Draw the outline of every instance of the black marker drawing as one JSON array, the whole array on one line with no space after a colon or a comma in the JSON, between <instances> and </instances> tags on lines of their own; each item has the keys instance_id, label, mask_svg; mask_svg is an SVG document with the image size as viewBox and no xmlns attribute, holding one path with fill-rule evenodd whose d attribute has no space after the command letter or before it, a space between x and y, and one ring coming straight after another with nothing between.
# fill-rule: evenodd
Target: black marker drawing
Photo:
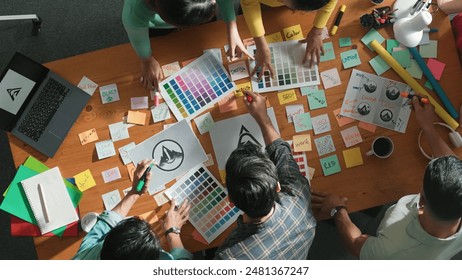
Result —
<instances>
[{"instance_id":1,"label":"black marker drawing","mask_svg":"<svg viewBox=\"0 0 462 280\"><path fill-rule=\"evenodd\" d=\"M388 99L392 100L396 100L400 95L400 90L395 86L388 86L386 90L386 95Z\"/></svg>"},{"instance_id":2,"label":"black marker drawing","mask_svg":"<svg viewBox=\"0 0 462 280\"><path fill-rule=\"evenodd\" d=\"M10 96L13 102L15 100L15 96L16 98L17 96L21 90L21 88L10 88L12 89L7 89L7 91Z\"/></svg>"},{"instance_id":3,"label":"black marker drawing","mask_svg":"<svg viewBox=\"0 0 462 280\"><path fill-rule=\"evenodd\" d=\"M381 111L380 116L381 120L385 122L389 122L393 117L393 113L389 109L385 109Z\"/></svg>"},{"instance_id":4,"label":"black marker drawing","mask_svg":"<svg viewBox=\"0 0 462 280\"><path fill-rule=\"evenodd\" d=\"M173 171L180 167L184 160L184 153L183 149L176 141L172 140L163 140L157 144L154 148L152 154L153 159L157 162L157 167L164 171Z\"/></svg>"},{"instance_id":5,"label":"black marker drawing","mask_svg":"<svg viewBox=\"0 0 462 280\"><path fill-rule=\"evenodd\" d=\"M239 134L239 136L240 134L237 147L238 146L245 143L250 142L256 145L262 146L261 145L250 133L242 124L241 129Z\"/></svg>"},{"instance_id":6,"label":"black marker drawing","mask_svg":"<svg viewBox=\"0 0 462 280\"><path fill-rule=\"evenodd\" d=\"M367 91L365 92L371 93L375 92L377 88L377 84L373 81L369 80L368 82L364 83L364 89Z\"/></svg>"},{"instance_id":7,"label":"black marker drawing","mask_svg":"<svg viewBox=\"0 0 462 280\"><path fill-rule=\"evenodd\" d=\"M359 114L363 115L367 115L371 112L371 108L370 104L365 102L361 102L358 106L357 109Z\"/></svg>"}]
</instances>

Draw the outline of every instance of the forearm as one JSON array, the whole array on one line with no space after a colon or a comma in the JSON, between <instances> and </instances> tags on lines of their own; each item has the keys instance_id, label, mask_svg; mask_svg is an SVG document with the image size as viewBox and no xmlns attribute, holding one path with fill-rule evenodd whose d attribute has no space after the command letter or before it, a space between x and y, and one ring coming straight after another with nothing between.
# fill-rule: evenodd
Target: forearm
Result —
<instances>
[{"instance_id":1,"label":"forearm","mask_svg":"<svg viewBox=\"0 0 462 280\"><path fill-rule=\"evenodd\" d=\"M277 132L272 123L271 120L267 114L260 119L256 120L261 130L264 139L265 145L266 147L280 137L279 133Z\"/></svg>"},{"instance_id":2,"label":"forearm","mask_svg":"<svg viewBox=\"0 0 462 280\"><path fill-rule=\"evenodd\" d=\"M121 215L121 216L126 217L128 213L134 204L138 199L140 196L139 194L132 191L131 191L111 210L115 212L116 212Z\"/></svg>"},{"instance_id":3,"label":"forearm","mask_svg":"<svg viewBox=\"0 0 462 280\"><path fill-rule=\"evenodd\" d=\"M337 4L337 0L331 0L331 1L327 3L324 7L317 11L316 17L315 17L313 25L314 27L322 29L326 26L328 19L329 21L330 16L335 8L336 4Z\"/></svg>"},{"instance_id":4,"label":"forearm","mask_svg":"<svg viewBox=\"0 0 462 280\"><path fill-rule=\"evenodd\" d=\"M439 8L447 14L459 13L462 12L462 1L458 0L437 0L437 5L438 3Z\"/></svg>"},{"instance_id":5,"label":"forearm","mask_svg":"<svg viewBox=\"0 0 462 280\"><path fill-rule=\"evenodd\" d=\"M130 42L135 52L140 59L147 59L152 56L152 52L151 47L149 35L149 29L147 28L125 28Z\"/></svg>"},{"instance_id":6,"label":"forearm","mask_svg":"<svg viewBox=\"0 0 462 280\"><path fill-rule=\"evenodd\" d=\"M169 233L166 237L169 245L171 249L178 248L184 248L184 247L182 243L180 235L175 233Z\"/></svg>"},{"instance_id":7,"label":"forearm","mask_svg":"<svg viewBox=\"0 0 462 280\"><path fill-rule=\"evenodd\" d=\"M368 237L368 235L362 233L361 231L351 220L346 209L342 208L335 216L334 219L340 238L349 253L357 257L360 255L361 249L365 242Z\"/></svg>"},{"instance_id":8,"label":"forearm","mask_svg":"<svg viewBox=\"0 0 462 280\"><path fill-rule=\"evenodd\" d=\"M455 155L451 148L448 145L441 137L436 130L434 126L434 125L431 124L423 128L423 133L425 137L430 145L432 152L433 157L437 157L449 155Z\"/></svg>"}]
</instances>

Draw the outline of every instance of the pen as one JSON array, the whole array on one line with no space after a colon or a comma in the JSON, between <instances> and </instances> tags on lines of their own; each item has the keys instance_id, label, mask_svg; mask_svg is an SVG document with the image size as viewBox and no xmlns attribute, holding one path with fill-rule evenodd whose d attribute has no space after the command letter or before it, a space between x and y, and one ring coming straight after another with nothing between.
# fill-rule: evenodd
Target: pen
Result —
<instances>
[{"instance_id":1,"label":"pen","mask_svg":"<svg viewBox=\"0 0 462 280\"><path fill-rule=\"evenodd\" d=\"M253 100L252 95L251 97L248 93L244 92L244 96L245 95L248 102L251 103Z\"/></svg>"},{"instance_id":2,"label":"pen","mask_svg":"<svg viewBox=\"0 0 462 280\"><path fill-rule=\"evenodd\" d=\"M142 189L145 183L147 174L155 164L154 162L149 165L149 166L145 171L141 177L137 185L136 190L138 192L140 192Z\"/></svg>"},{"instance_id":3,"label":"pen","mask_svg":"<svg viewBox=\"0 0 462 280\"><path fill-rule=\"evenodd\" d=\"M346 5L342 5L339 10L339 12L336 18L334 25L331 30L331 34L332 36L336 34L338 27L341 21L343 15L346 9Z\"/></svg>"},{"instance_id":4,"label":"pen","mask_svg":"<svg viewBox=\"0 0 462 280\"><path fill-rule=\"evenodd\" d=\"M438 28L425 28L424 27L423 32L430 32L428 33L438 32Z\"/></svg>"},{"instance_id":5,"label":"pen","mask_svg":"<svg viewBox=\"0 0 462 280\"><path fill-rule=\"evenodd\" d=\"M430 104L429 99L419 96L411 94L412 93L405 92L401 92L401 96L406 98L411 99L415 96L418 98L421 103L426 104Z\"/></svg>"},{"instance_id":6,"label":"pen","mask_svg":"<svg viewBox=\"0 0 462 280\"><path fill-rule=\"evenodd\" d=\"M49 223L50 221L47 208L47 203L44 194L43 189L41 184L38 184L38 190L39 196L42 206L42 212L43 210L44 218L46 223Z\"/></svg>"}]
</instances>

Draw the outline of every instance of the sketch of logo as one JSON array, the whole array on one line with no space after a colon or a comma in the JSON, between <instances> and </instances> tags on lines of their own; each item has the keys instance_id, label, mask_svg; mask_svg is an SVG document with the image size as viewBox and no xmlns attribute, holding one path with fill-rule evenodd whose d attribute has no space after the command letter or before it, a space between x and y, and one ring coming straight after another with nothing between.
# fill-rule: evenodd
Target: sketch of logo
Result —
<instances>
[{"instance_id":1,"label":"sketch of logo","mask_svg":"<svg viewBox=\"0 0 462 280\"><path fill-rule=\"evenodd\" d=\"M184 160L184 153L183 149L176 141L172 140L163 140L157 144L154 148L152 154L153 159L158 163L157 167L164 171L171 171L175 170L180 167Z\"/></svg>"},{"instance_id":2,"label":"sketch of logo","mask_svg":"<svg viewBox=\"0 0 462 280\"><path fill-rule=\"evenodd\" d=\"M371 93L375 92L377 88L377 84L373 81L369 81L365 83L364 84L364 89L367 91L365 92Z\"/></svg>"},{"instance_id":3,"label":"sketch of logo","mask_svg":"<svg viewBox=\"0 0 462 280\"><path fill-rule=\"evenodd\" d=\"M368 115L370 113L371 109L371 108L370 104L365 102L361 102L358 106L357 109L359 114L364 115Z\"/></svg>"},{"instance_id":4,"label":"sketch of logo","mask_svg":"<svg viewBox=\"0 0 462 280\"><path fill-rule=\"evenodd\" d=\"M385 109L381 111L380 116L381 120L385 122L389 122L393 117L393 113L388 109Z\"/></svg>"},{"instance_id":5,"label":"sketch of logo","mask_svg":"<svg viewBox=\"0 0 462 280\"><path fill-rule=\"evenodd\" d=\"M400 95L400 90L395 86L388 86L386 90L386 95L388 99L392 100L396 100Z\"/></svg>"},{"instance_id":6,"label":"sketch of logo","mask_svg":"<svg viewBox=\"0 0 462 280\"><path fill-rule=\"evenodd\" d=\"M238 146L242 144L248 143L248 142L261 146L261 145L253 136L248 130L247 128L242 125L241 128L239 135Z\"/></svg>"},{"instance_id":7,"label":"sketch of logo","mask_svg":"<svg viewBox=\"0 0 462 280\"><path fill-rule=\"evenodd\" d=\"M7 89L7 91L13 102L15 100L15 96L16 98L17 96L21 90L21 88L9 88L11 89Z\"/></svg>"}]
</instances>

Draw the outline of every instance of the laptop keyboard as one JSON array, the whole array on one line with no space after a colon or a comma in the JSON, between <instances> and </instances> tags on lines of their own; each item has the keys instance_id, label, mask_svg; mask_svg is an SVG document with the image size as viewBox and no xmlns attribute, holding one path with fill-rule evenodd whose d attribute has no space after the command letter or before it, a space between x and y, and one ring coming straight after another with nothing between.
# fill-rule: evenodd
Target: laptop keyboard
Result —
<instances>
[{"instance_id":1,"label":"laptop keyboard","mask_svg":"<svg viewBox=\"0 0 462 280\"><path fill-rule=\"evenodd\" d=\"M50 77L49 79L20 125L18 127L18 131L29 137L36 142L37 142L62 102L69 91L69 89L65 86Z\"/></svg>"}]
</instances>

